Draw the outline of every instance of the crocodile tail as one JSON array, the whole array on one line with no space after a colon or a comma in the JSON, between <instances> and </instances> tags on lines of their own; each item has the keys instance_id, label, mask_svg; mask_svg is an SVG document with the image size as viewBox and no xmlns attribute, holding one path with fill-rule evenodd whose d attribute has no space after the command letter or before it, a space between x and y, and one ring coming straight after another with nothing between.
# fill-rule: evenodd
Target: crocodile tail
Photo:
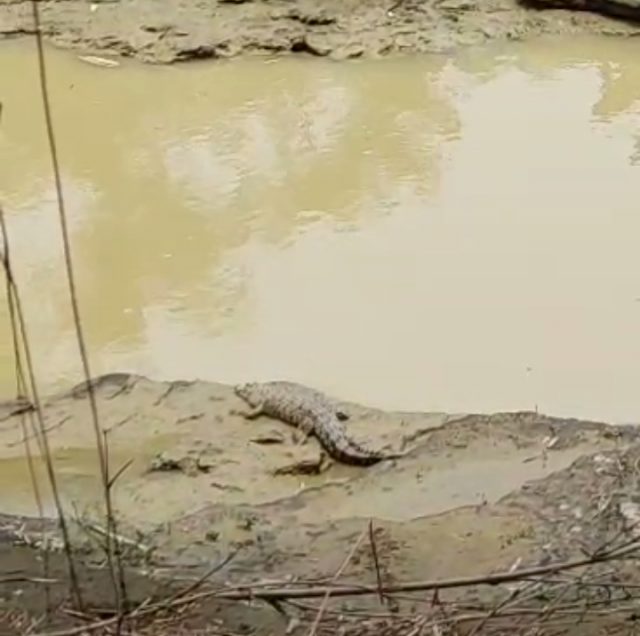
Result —
<instances>
[{"instance_id":1,"label":"crocodile tail","mask_svg":"<svg viewBox=\"0 0 640 636\"><path fill-rule=\"evenodd\" d=\"M377 453L354 449L354 448L349 447L347 448L335 448L335 458L344 463L359 466L370 466L379 462L386 458L384 456Z\"/></svg>"},{"instance_id":2,"label":"crocodile tail","mask_svg":"<svg viewBox=\"0 0 640 636\"><path fill-rule=\"evenodd\" d=\"M382 459L355 445L347 438L337 438L331 435L317 435L321 444L329 455L335 460L341 463L361 466L370 465L376 463Z\"/></svg>"},{"instance_id":3,"label":"crocodile tail","mask_svg":"<svg viewBox=\"0 0 640 636\"><path fill-rule=\"evenodd\" d=\"M344 461L349 461L355 465L369 466L380 462L386 460L398 458L399 454L386 453L382 451L375 451L364 447L352 440L348 440L348 444L346 448L342 449L337 449L346 456Z\"/></svg>"},{"instance_id":4,"label":"crocodile tail","mask_svg":"<svg viewBox=\"0 0 640 636\"><path fill-rule=\"evenodd\" d=\"M315 431L316 436L329 455L334 459L341 463L360 466L369 466L392 457L384 453L370 450L363 447L350 438L341 430L337 427L330 429L323 427L317 427Z\"/></svg>"},{"instance_id":5,"label":"crocodile tail","mask_svg":"<svg viewBox=\"0 0 640 636\"><path fill-rule=\"evenodd\" d=\"M376 451L365 448L352 441L351 446L359 456L362 456L366 464L373 464L381 461L397 459L404 457L404 453L398 452L387 452L380 450L376 450Z\"/></svg>"}]
</instances>

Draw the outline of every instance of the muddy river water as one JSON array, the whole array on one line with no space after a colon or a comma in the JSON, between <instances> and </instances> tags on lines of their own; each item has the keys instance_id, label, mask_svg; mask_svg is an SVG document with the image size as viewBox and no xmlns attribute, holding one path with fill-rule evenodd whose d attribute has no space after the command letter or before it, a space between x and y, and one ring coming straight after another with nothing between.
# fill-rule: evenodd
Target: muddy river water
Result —
<instances>
[{"instance_id":1,"label":"muddy river water","mask_svg":"<svg viewBox=\"0 0 640 636\"><path fill-rule=\"evenodd\" d=\"M453 58L423 57L335 63L302 57L154 67L125 62L114 68L98 68L67 52L48 50L52 97L81 303L94 373L129 370L159 379L196 378L230 382L255 378L290 378L321 388L341 398L387 409L462 412L537 408L547 413L627 422L640 420L637 384L640 355L640 166L640 79L636 42L599 38L566 38L470 49ZM81 379L62 265L62 251L32 45L3 42L0 58L0 98L4 105L0 133L0 193L9 218L12 246L39 377L44 389L60 389ZM4 296L0 319L0 395L11 396L14 383Z\"/></svg>"}]
</instances>

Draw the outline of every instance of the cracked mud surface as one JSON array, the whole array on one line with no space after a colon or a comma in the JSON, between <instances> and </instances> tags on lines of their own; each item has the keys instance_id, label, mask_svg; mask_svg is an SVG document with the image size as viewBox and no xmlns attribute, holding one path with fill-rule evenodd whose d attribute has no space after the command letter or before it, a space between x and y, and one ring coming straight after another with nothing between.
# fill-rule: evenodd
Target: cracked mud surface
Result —
<instances>
[{"instance_id":1,"label":"cracked mud surface","mask_svg":"<svg viewBox=\"0 0 640 636\"><path fill-rule=\"evenodd\" d=\"M475 45L496 39L520 39L543 34L601 34L622 36L638 34L640 27L592 13L556 9L541 11L525 8L513 0L437 0L433 2L410 0L329 0L320 4L306 0L220 0L216 2L169 0L106 0L91 2L76 0L50 0L42 3L43 30L48 40L60 46L84 51L135 57L146 62L165 63L214 57L225 58L245 54L304 53L340 59L400 52L439 53L463 45ZM0 0L0 37L15 37L34 33L30 3L23 0Z\"/></svg>"}]
</instances>

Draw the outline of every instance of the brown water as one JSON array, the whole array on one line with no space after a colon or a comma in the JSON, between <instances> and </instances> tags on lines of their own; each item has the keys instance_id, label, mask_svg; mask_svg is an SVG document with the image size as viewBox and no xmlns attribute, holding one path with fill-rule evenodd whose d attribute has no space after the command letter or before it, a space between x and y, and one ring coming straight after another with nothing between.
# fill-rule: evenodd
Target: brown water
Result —
<instances>
[{"instance_id":1,"label":"brown water","mask_svg":"<svg viewBox=\"0 0 640 636\"><path fill-rule=\"evenodd\" d=\"M201 378L225 382L284 377L305 382L344 398L393 409L476 411L538 408L545 412L622 421L640 421L640 249L640 168L636 165L640 124L640 78L636 42L586 38L512 44L465 52L455 59L424 58L345 63L303 59L253 60L159 68L127 64L111 69L90 66L68 53L49 50L50 82L81 302L94 373L126 369L159 378ZM0 192L10 220L11 239L40 381L49 390L80 381L80 371L62 266L62 250L32 47L5 42L0 59L0 94L4 107L0 139ZM14 383L6 311L0 317L0 395L11 395Z\"/></svg>"}]
</instances>

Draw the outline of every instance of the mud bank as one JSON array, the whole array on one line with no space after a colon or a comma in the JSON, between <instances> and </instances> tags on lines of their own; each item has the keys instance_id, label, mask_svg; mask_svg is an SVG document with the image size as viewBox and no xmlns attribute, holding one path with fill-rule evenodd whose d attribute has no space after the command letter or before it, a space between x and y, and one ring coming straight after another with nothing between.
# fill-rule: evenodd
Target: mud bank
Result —
<instances>
[{"instance_id":1,"label":"mud bank","mask_svg":"<svg viewBox=\"0 0 640 636\"><path fill-rule=\"evenodd\" d=\"M322 470L316 440L296 446L289 426L264 418L248 422L235 413L243 406L228 385L200 382L156 382L140 376L114 373L94 381L102 427L106 432L113 470L126 466L113 491L122 536L128 538L126 557L138 573L139 597L154 594L168 577L174 582L193 579L233 555L227 565L210 580L217 584L241 584L268 579L320 579L336 572L347 552L371 521L378 554L376 567L368 543L357 550L349 566L348 579L374 585L380 572L386 582L479 575L573 558L623 536L638 510L635 496L640 458L640 428L550 417L530 412L489 415L390 413L351 403L341 403L351 435L372 447L411 448L406 457L363 469L332 464ZM82 386L45 400L44 417L74 542L91 578L95 567L104 562L95 531L101 522L97 505L100 495L86 387ZM3 485L0 542L14 571L35 574L42 527L35 521L21 441L20 417L26 405L7 402L0 412L0 479ZM288 620L269 609L241 607L223 618L260 626L284 630ZM50 520L44 530L58 540L56 524ZM486 587L480 597L487 599L496 591ZM356 602L366 608L371 599L360 599ZM214 612L232 612L217 605Z\"/></svg>"},{"instance_id":2,"label":"mud bank","mask_svg":"<svg viewBox=\"0 0 640 636\"><path fill-rule=\"evenodd\" d=\"M243 578L253 570L290 570L298 553L307 568L310 546L322 568L334 566L329 555L339 559L344 546L343 532L352 532L370 519L413 533L412 528L437 527L449 538L460 532L461 546L475 551L464 529L479 514L493 529L485 531L492 544L509 531L510 516L492 512L506 496L568 468L582 457L623 450L640 439L640 429L549 417L530 412L483 415L432 413L391 413L352 403L340 403L340 408L349 415L348 434L370 447L409 451L405 457L364 469L323 461L320 447L314 439L302 446L295 443L291 427L267 418L246 420L236 413L245 406L228 385L204 382L157 382L137 375L113 374L96 379L95 387L101 427L107 440L112 474L124 467L113 490L114 506L129 535L148 537L142 543L173 562L193 568L241 547L242 553L228 570ZM80 386L45 400L44 418L64 508L82 533L100 517L101 489L86 387ZM22 441L21 415L25 405L4 404L0 424L0 477L3 487L0 505L4 514L37 516ZM46 516L56 516L42 464L31 440ZM496 545L481 551L494 559ZM322 535L335 546L332 550L319 539ZM567 498L558 491L549 501Z\"/></svg>"},{"instance_id":3,"label":"mud bank","mask_svg":"<svg viewBox=\"0 0 640 636\"><path fill-rule=\"evenodd\" d=\"M352 403L339 402L340 408L349 415L348 434L370 448L409 451L405 457L366 469L321 461L321 448L314 439L303 445L296 444L292 427L272 419L247 420L237 413L246 407L228 385L206 382L156 382L139 375L109 374L94 380L101 427L108 445L112 472L126 464L113 495L120 516L144 532L211 506L273 507L296 512L296 524L374 516L399 522L441 513L456 507L492 503L528 481L545 477L588 453L615 448L640 434L635 427L612 427L602 423L554 418L530 412L483 415L388 412ZM89 515L101 495L86 387L80 386L47 399L43 407L50 448L65 506ZM20 416L25 406L4 404L0 424L0 474L3 485L2 509L5 513L33 515L36 511L24 456ZM40 457L36 457L46 512L53 512Z\"/></svg>"},{"instance_id":4,"label":"mud bank","mask_svg":"<svg viewBox=\"0 0 640 636\"><path fill-rule=\"evenodd\" d=\"M219 0L215 2L167 0L159 7L157 0L105 0L92 2L50 0L42 3L43 30L48 40L62 47L134 57L146 62L167 63L196 58L229 57L245 54L276 54L284 52L299 52L339 59L399 52L443 52L460 45L473 45L496 39L519 39L544 34L587 34L632 35L640 32L640 27L590 13L559 10L540 11L524 8L515 0L439 0L432 3L410 0L353 0L349 2L329 0L320 4L304 0ZM30 2L18 0L1 0L0 5L0 37L15 37L33 33Z\"/></svg>"}]
</instances>

